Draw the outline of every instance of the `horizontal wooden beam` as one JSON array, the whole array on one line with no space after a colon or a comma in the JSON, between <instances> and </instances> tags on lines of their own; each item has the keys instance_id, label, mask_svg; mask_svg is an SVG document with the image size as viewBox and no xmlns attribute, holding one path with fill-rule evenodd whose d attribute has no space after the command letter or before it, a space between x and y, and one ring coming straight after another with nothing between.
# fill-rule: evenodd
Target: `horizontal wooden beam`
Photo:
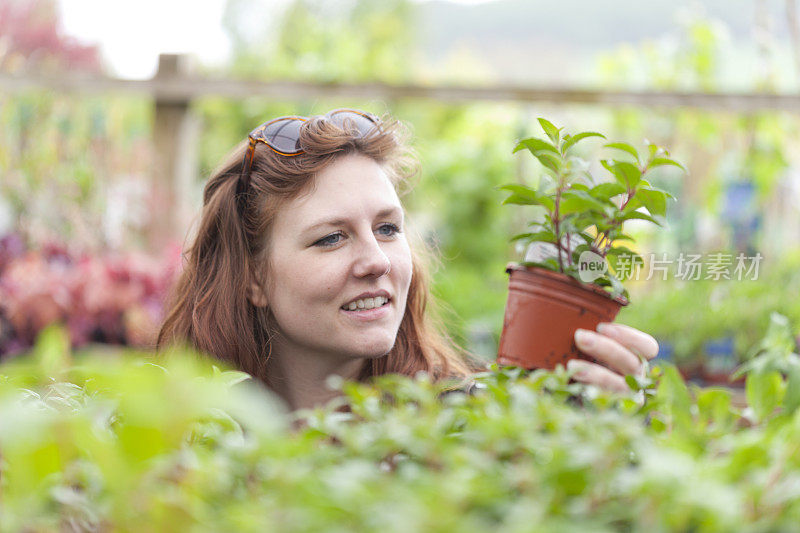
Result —
<instances>
[{"instance_id":1,"label":"horizontal wooden beam","mask_svg":"<svg viewBox=\"0 0 800 533\"><path fill-rule=\"evenodd\" d=\"M338 97L372 99L425 99L445 102L496 101L529 103L542 102L557 104L591 104L607 106L629 106L663 108L676 108L683 107L736 112L750 112L762 110L774 110L800 112L800 94L671 92L663 91L617 91L582 89L571 87L557 87L543 88L503 85L477 87L473 86L396 85L381 83L362 83L228 80L188 77L158 77L148 80L126 80L107 77L91 77L70 73L54 76L39 74L12 75L0 73L0 92L14 92L32 89L41 89L70 93L134 93L148 95L162 102L183 102L209 96L217 96L233 98L258 97L286 100Z\"/></svg>"}]
</instances>

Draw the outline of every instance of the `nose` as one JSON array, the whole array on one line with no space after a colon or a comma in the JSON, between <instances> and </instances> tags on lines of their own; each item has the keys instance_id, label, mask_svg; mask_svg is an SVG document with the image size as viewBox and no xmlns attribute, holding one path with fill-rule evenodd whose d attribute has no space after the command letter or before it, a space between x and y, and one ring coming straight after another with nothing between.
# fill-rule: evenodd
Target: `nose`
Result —
<instances>
[{"instance_id":1,"label":"nose","mask_svg":"<svg viewBox=\"0 0 800 533\"><path fill-rule=\"evenodd\" d=\"M372 236L364 240L360 248L359 253L354 266L354 275L358 277L366 277L370 276L379 277L388 273L390 269L391 263L378 241Z\"/></svg>"}]
</instances>

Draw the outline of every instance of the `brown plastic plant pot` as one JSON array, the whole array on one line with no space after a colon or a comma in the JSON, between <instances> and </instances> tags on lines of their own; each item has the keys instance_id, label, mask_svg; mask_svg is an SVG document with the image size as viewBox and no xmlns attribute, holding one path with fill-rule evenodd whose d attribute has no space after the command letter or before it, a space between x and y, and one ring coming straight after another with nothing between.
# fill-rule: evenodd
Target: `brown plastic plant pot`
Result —
<instances>
[{"instance_id":1,"label":"brown plastic plant pot","mask_svg":"<svg viewBox=\"0 0 800 533\"><path fill-rule=\"evenodd\" d=\"M579 328L595 330L599 323L613 321L621 308L628 303L624 297L612 298L602 287L582 283L567 275L540 268L510 264L505 270L510 274L509 291L497 360L498 364L518 366L528 369L553 369L559 364L565 365L568 359L581 359L597 362L593 358L583 355L574 344L574 333Z\"/></svg>"}]
</instances>

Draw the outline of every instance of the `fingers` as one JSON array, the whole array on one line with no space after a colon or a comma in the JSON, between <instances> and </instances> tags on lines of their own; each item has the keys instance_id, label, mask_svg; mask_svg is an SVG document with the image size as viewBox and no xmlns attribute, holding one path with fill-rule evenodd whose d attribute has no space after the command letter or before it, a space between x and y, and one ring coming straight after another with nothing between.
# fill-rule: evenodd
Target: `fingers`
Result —
<instances>
[{"instance_id":1,"label":"fingers","mask_svg":"<svg viewBox=\"0 0 800 533\"><path fill-rule=\"evenodd\" d=\"M640 355L649 360L654 358L658 355L659 347L657 341L650 335L632 327L616 323L602 323L598 325L597 331L604 335L610 337L636 354Z\"/></svg>"},{"instance_id":2,"label":"fingers","mask_svg":"<svg viewBox=\"0 0 800 533\"><path fill-rule=\"evenodd\" d=\"M575 334L575 341L579 350L585 354L593 357L607 366L623 375L628 374L637 374L641 372L642 364L638 357L624 346L612 338L602 334L582 329L578 329Z\"/></svg>"},{"instance_id":3,"label":"fingers","mask_svg":"<svg viewBox=\"0 0 800 533\"><path fill-rule=\"evenodd\" d=\"M585 383L595 385L608 390L619 392L629 392L630 389L622 376L602 366L587 361L572 359L567 362L567 366L568 370L574 370L573 379Z\"/></svg>"},{"instance_id":4,"label":"fingers","mask_svg":"<svg viewBox=\"0 0 800 533\"><path fill-rule=\"evenodd\" d=\"M629 326L611 323L601 323L598 327L598 332L578 328L575 334L575 342L580 351L594 358L608 367L581 360L570 360L567 365L569 369L575 371L573 378L578 381L595 385L608 390L624 392L630 390L622 375L629 374L637 375L644 370L640 357L648 360L658 356L658 343L652 336Z\"/></svg>"}]
</instances>

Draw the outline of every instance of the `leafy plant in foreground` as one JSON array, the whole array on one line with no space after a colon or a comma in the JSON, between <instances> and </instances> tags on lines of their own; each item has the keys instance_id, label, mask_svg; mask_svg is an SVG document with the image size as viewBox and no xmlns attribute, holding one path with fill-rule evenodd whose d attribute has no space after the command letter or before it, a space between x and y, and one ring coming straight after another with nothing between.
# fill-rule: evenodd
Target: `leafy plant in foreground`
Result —
<instances>
[{"instance_id":1,"label":"leafy plant in foreground","mask_svg":"<svg viewBox=\"0 0 800 533\"><path fill-rule=\"evenodd\" d=\"M452 531L590 530L595 531L736 531L792 530L800 517L800 505L793 488L800 475L800 414L784 394L766 416L755 418L735 404L728 390L688 388L672 366L656 369L632 386L646 393L647 401L570 382L570 373L493 368L475 377L476 394L443 393L452 383L432 383L424 373L414 378L386 374L371 383L331 382L344 395L326 407L290 414L273 396L239 372L226 371L192 353L177 352L162 358L132 352L72 355L69 340L58 330L48 329L31 355L6 362L0 369L0 528L4 530L109 530Z\"/></svg>"},{"instance_id":2,"label":"leafy plant in foreground","mask_svg":"<svg viewBox=\"0 0 800 533\"><path fill-rule=\"evenodd\" d=\"M800 356L796 352L798 348L796 339L787 318L777 313L772 313L768 330L765 336L751 352L748 356L749 360L741 366L733 376L735 378L746 374L746 396L751 409L748 414L758 420L762 420L771 415L781 406L784 411L793 412L800 406Z\"/></svg>"}]
</instances>

